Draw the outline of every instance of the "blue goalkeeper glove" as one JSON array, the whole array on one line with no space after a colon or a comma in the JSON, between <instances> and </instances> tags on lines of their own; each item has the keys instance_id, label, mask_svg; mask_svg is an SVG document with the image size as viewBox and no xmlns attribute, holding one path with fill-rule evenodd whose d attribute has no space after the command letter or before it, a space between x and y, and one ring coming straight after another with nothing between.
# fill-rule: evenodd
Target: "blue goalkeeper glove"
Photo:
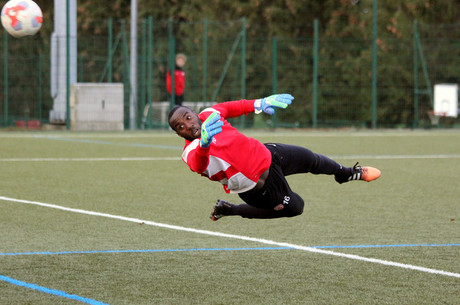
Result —
<instances>
[{"instance_id":1,"label":"blue goalkeeper glove","mask_svg":"<svg viewBox=\"0 0 460 305\"><path fill-rule=\"evenodd\" d=\"M291 103L294 98L292 95L288 94L277 94L261 99L256 99L254 105L256 115L257 114L261 113L262 111L266 113L271 115L274 114L274 108L281 108L285 109Z\"/></svg>"},{"instance_id":2,"label":"blue goalkeeper glove","mask_svg":"<svg viewBox=\"0 0 460 305\"><path fill-rule=\"evenodd\" d=\"M222 131L223 122L219 120L221 119L220 115L216 112L214 112L202 123L201 130L201 137L200 141L201 143L201 147L208 148L211 143L214 136Z\"/></svg>"}]
</instances>

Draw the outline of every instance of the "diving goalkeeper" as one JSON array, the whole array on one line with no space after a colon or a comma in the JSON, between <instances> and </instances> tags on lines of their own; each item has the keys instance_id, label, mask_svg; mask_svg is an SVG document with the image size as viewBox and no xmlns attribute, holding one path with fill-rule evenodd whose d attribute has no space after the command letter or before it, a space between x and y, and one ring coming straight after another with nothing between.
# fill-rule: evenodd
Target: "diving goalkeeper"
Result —
<instances>
[{"instance_id":1,"label":"diving goalkeeper","mask_svg":"<svg viewBox=\"0 0 460 305\"><path fill-rule=\"evenodd\" d=\"M252 112L259 113L264 112L272 115L276 108L286 108L294 98L288 94L277 94L262 99L250 100L242 100L220 103L204 110L198 114L189 108L182 106L176 106L169 112L169 125L179 136L185 139L185 145L182 155L182 159L189 167L193 171L214 181L220 182L227 193L236 193L246 203L238 204L232 204L223 200L218 200L211 213L211 218L214 222L225 216L238 215L245 218L269 219L283 217L291 217L299 215L303 212L304 202L302 198L291 189L285 177L293 174L306 173L332 175L339 184L355 180L371 181L380 177L380 171L372 167L360 167L357 162L354 167L346 167L325 156L299 146L276 143L269 143L263 144L254 138L248 137L241 133L229 123L226 119L248 114Z\"/></svg>"}]
</instances>

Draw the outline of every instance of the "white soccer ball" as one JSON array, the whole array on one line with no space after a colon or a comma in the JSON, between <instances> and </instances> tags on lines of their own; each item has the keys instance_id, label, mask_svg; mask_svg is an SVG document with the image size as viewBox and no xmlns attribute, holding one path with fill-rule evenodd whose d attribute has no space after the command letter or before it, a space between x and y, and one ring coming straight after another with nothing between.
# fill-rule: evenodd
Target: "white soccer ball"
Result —
<instances>
[{"instance_id":1,"label":"white soccer ball","mask_svg":"<svg viewBox=\"0 0 460 305\"><path fill-rule=\"evenodd\" d=\"M43 18L42 12L39 6L33 0L9 0L3 7L1 13L1 21L3 26L8 33L17 38L34 35L40 30L42 24Z\"/></svg>"}]
</instances>

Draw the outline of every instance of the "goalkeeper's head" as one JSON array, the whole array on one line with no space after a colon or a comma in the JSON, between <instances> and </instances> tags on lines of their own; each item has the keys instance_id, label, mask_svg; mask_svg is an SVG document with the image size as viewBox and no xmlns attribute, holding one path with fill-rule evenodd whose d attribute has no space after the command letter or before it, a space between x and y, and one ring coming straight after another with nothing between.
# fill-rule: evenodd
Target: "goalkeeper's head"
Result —
<instances>
[{"instance_id":1,"label":"goalkeeper's head","mask_svg":"<svg viewBox=\"0 0 460 305\"><path fill-rule=\"evenodd\" d=\"M175 106L170 112L168 117L168 121L169 125L179 136L184 138L189 141L193 141L193 140L201 137L201 127L202 123L196 112L189 108L185 106Z\"/></svg>"}]
</instances>

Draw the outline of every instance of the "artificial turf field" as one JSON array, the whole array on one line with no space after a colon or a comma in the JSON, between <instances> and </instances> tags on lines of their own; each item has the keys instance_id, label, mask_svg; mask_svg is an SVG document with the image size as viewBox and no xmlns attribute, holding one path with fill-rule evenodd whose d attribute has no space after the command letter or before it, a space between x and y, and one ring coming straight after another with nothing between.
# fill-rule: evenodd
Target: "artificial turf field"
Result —
<instances>
[{"instance_id":1,"label":"artificial turf field","mask_svg":"<svg viewBox=\"0 0 460 305\"><path fill-rule=\"evenodd\" d=\"M301 145L334 158L343 165L352 166L356 162L380 168L383 176L375 182L354 182L338 185L331 176L297 175L288 178L292 188L302 196L306 203L304 214L294 218L270 220L252 220L227 216L216 222L209 220L209 214L217 198L239 203L238 195L226 195L219 183L209 181L190 171L180 158L183 141L171 132L76 133L72 132L52 133L0 132L0 304L460 304L460 132L436 130L406 131L309 131L245 132L263 142L277 142Z\"/></svg>"}]
</instances>

